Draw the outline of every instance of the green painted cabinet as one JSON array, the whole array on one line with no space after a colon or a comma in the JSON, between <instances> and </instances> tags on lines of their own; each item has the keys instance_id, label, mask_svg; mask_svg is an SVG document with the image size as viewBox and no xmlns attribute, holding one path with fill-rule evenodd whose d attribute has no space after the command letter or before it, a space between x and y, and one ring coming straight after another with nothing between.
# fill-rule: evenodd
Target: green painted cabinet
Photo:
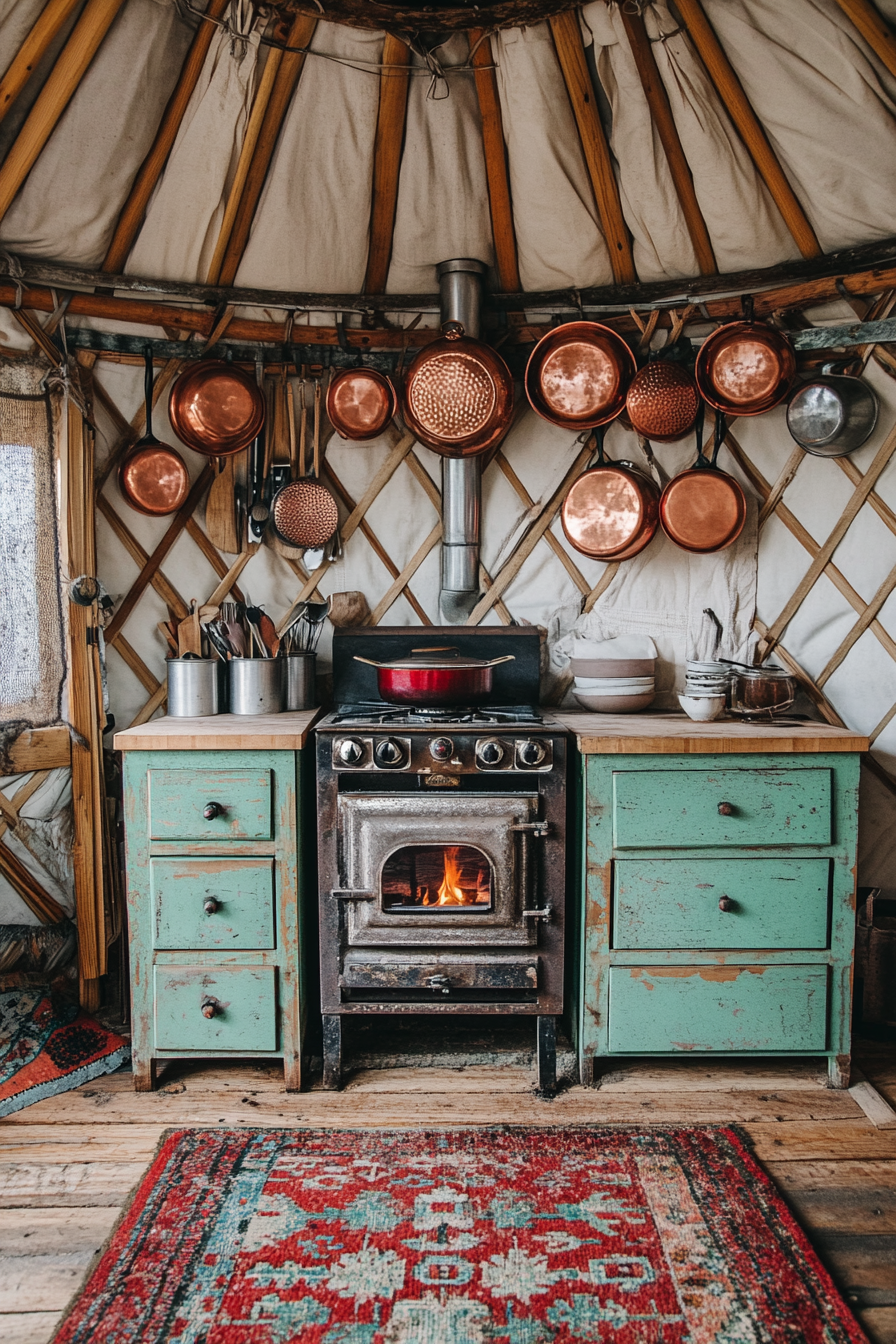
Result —
<instances>
[{"instance_id":1,"label":"green painted cabinet","mask_svg":"<svg viewBox=\"0 0 896 1344\"><path fill-rule=\"evenodd\" d=\"M133 1064L137 1090L154 1087L156 1061L190 1057L275 1057L283 1059L287 1090L300 1088L304 1006L300 931L303 877L314 845L304 838L299 800L305 753L295 748L295 730L288 749L277 749L274 729L267 730L267 746L246 750L245 741L253 726L237 720L231 731L240 733L240 748L226 749L229 715L206 721L216 744L214 749L138 749L142 740L177 743L178 720L160 720L117 736L115 745L125 747L124 762L128 906L131 971Z\"/></svg>"},{"instance_id":2,"label":"green painted cabinet","mask_svg":"<svg viewBox=\"0 0 896 1344\"><path fill-rule=\"evenodd\" d=\"M742 744L751 731L747 725L693 725L676 730L671 716L662 721L666 734L681 733L674 752L659 735L648 746L649 718L628 730L631 750L621 729L601 740L599 727L584 733L585 715L571 720L581 748L583 841L581 934L576 1028L583 1081L591 1082L605 1057L691 1054L809 1054L826 1056L833 1086L847 1086L850 1049L850 995L853 948L859 757L853 736L822 727L832 742L829 750L774 745L774 730L761 729L771 749ZM711 728L735 739L731 752L696 735Z\"/></svg>"}]
</instances>

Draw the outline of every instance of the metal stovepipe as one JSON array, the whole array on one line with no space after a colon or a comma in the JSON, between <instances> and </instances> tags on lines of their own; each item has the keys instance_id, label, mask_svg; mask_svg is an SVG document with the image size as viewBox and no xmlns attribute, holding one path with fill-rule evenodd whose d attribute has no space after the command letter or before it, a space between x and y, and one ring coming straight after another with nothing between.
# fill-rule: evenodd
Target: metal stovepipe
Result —
<instances>
[{"instance_id":1,"label":"metal stovepipe","mask_svg":"<svg viewBox=\"0 0 896 1344\"><path fill-rule=\"evenodd\" d=\"M443 525L440 606L442 616L448 624L464 624L480 597L479 560L481 478L481 458L475 456L463 458L442 458L442 519ZM481 295L481 277L488 269L483 263L468 258L441 262L437 268L440 287L442 321L460 321L467 336L477 340L480 332Z\"/></svg>"}]
</instances>

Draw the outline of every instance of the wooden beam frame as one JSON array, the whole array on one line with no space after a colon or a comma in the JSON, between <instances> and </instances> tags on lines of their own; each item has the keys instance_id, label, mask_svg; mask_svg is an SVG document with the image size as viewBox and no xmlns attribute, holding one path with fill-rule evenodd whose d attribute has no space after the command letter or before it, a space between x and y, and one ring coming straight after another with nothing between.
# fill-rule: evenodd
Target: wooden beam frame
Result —
<instances>
[{"instance_id":1,"label":"wooden beam frame","mask_svg":"<svg viewBox=\"0 0 896 1344\"><path fill-rule=\"evenodd\" d=\"M410 77L410 48L398 38L387 32L383 46L379 104L375 142L369 243L365 285L365 291L371 294L385 293L391 256Z\"/></svg>"},{"instance_id":2,"label":"wooden beam frame","mask_svg":"<svg viewBox=\"0 0 896 1344\"><path fill-rule=\"evenodd\" d=\"M12 202L51 135L122 5L125 0L87 0L87 4L0 168L0 220L4 218Z\"/></svg>"},{"instance_id":3,"label":"wooden beam frame","mask_svg":"<svg viewBox=\"0 0 896 1344\"><path fill-rule=\"evenodd\" d=\"M700 0L677 0L678 10L711 81L749 152L802 255L807 258L819 257L823 252L819 241L752 107L740 82L703 10Z\"/></svg>"},{"instance_id":4,"label":"wooden beam frame","mask_svg":"<svg viewBox=\"0 0 896 1344\"><path fill-rule=\"evenodd\" d=\"M296 89L305 60L304 53L287 51L282 55L258 135L252 159L246 174L244 189L234 216L233 225L221 262L220 280L223 285L233 284L250 235L251 227L284 120ZM287 37L286 46L306 48L314 36L318 20L301 14L296 14Z\"/></svg>"},{"instance_id":5,"label":"wooden beam frame","mask_svg":"<svg viewBox=\"0 0 896 1344\"><path fill-rule=\"evenodd\" d=\"M123 268L143 221L147 205L167 162L188 105L197 84L217 26L214 21L221 18L231 0L211 0L195 34L176 85L169 99L152 146L138 171L120 215L103 264L103 271L114 272Z\"/></svg>"},{"instance_id":6,"label":"wooden beam frame","mask_svg":"<svg viewBox=\"0 0 896 1344\"><path fill-rule=\"evenodd\" d=\"M659 71L641 13L632 13L624 3L618 7L654 124L660 138L701 273L705 275L716 274L718 269L709 233L695 191L691 171L683 149L666 90Z\"/></svg>"},{"instance_id":7,"label":"wooden beam frame","mask_svg":"<svg viewBox=\"0 0 896 1344\"><path fill-rule=\"evenodd\" d=\"M634 283L637 278L633 260L631 240L625 220L609 147L598 112L596 98L586 60L577 10L568 10L549 19L553 40L577 127L582 150L610 257L613 274L617 283Z\"/></svg>"},{"instance_id":8,"label":"wooden beam frame","mask_svg":"<svg viewBox=\"0 0 896 1344\"><path fill-rule=\"evenodd\" d=\"M30 31L0 80L0 120L3 119L16 100L55 39L82 0L48 0Z\"/></svg>"},{"instance_id":9,"label":"wooden beam frame","mask_svg":"<svg viewBox=\"0 0 896 1344\"><path fill-rule=\"evenodd\" d=\"M520 280L502 115L490 38L483 30L473 29L468 34L472 52L472 62L480 110L496 267L501 288L508 292L520 290Z\"/></svg>"},{"instance_id":10,"label":"wooden beam frame","mask_svg":"<svg viewBox=\"0 0 896 1344\"><path fill-rule=\"evenodd\" d=\"M887 21L869 0L837 0L838 5L852 22L865 40L892 75L896 76L896 36Z\"/></svg>"}]
</instances>

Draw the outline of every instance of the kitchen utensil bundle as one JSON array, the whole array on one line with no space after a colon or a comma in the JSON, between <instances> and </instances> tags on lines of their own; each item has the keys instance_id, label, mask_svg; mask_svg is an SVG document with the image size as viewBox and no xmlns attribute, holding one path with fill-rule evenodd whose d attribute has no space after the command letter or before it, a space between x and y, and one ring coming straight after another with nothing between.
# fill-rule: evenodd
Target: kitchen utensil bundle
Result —
<instances>
[{"instance_id":1,"label":"kitchen utensil bundle","mask_svg":"<svg viewBox=\"0 0 896 1344\"><path fill-rule=\"evenodd\" d=\"M205 629L212 646L224 661L276 657L282 645L273 623L261 607L230 602L221 604L219 620L208 622Z\"/></svg>"},{"instance_id":2,"label":"kitchen utensil bundle","mask_svg":"<svg viewBox=\"0 0 896 1344\"><path fill-rule=\"evenodd\" d=\"M328 602L318 602L306 601L298 604L294 610L289 624L283 631L280 647L285 656L301 653L315 652L323 624L329 611Z\"/></svg>"},{"instance_id":3,"label":"kitchen utensil bundle","mask_svg":"<svg viewBox=\"0 0 896 1344\"><path fill-rule=\"evenodd\" d=\"M145 433L126 454L119 468L119 484L122 494L129 505L137 511L152 516L163 516L176 512L186 500L190 486L189 474L181 456L174 448L158 440L153 434L152 423L153 362L151 349L147 348L144 353Z\"/></svg>"}]
</instances>

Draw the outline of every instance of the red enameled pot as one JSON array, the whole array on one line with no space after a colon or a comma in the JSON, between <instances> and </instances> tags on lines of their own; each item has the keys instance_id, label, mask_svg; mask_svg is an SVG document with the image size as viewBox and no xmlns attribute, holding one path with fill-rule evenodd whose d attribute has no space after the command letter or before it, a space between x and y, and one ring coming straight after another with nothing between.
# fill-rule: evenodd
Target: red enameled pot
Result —
<instances>
[{"instance_id":1,"label":"red enameled pot","mask_svg":"<svg viewBox=\"0 0 896 1344\"><path fill-rule=\"evenodd\" d=\"M415 656L383 663L355 655L355 660L377 668L378 693L382 699L390 703L442 707L469 705L487 702L492 690L493 668L498 664L513 660L513 654L487 661L457 655L444 657L438 654L451 654L446 648L411 651Z\"/></svg>"}]
</instances>

